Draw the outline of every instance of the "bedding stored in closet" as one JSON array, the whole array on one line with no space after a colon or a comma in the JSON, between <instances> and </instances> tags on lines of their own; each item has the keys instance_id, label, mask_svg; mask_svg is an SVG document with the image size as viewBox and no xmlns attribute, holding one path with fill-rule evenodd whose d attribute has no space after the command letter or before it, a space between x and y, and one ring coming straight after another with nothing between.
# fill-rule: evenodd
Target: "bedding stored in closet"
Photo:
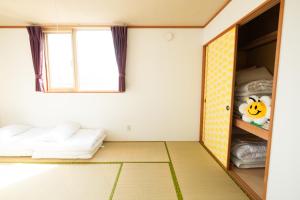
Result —
<instances>
[{"instance_id":1,"label":"bedding stored in closet","mask_svg":"<svg viewBox=\"0 0 300 200\"><path fill-rule=\"evenodd\" d=\"M266 141L255 136L250 134L243 134L233 133L233 138L231 146L231 160L234 165L239 168L260 168L265 166L266 153L267 149L267 143Z\"/></svg>"}]
</instances>

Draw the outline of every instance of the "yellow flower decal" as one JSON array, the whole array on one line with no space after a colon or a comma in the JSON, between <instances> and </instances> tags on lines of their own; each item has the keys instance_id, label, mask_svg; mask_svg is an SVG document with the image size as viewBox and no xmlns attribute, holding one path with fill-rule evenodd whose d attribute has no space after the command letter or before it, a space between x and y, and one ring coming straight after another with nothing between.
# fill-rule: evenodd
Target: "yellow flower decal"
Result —
<instances>
[{"instance_id":1,"label":"yellow flower decal","mask_svg":"<svg viewBox=\"0 0 300 200\"><path fill-rule=\"evenodd\" d=\"M239 111L243 114L242 119L247 122L252 123L253 123L260 126L267 122L268 119L270 119L271 107L271 98L267 96L263 96L259 98L260 97L254 96L250 96L247 101L247 103L241 104L239 108Z\"/></svg>"}]
</instances>

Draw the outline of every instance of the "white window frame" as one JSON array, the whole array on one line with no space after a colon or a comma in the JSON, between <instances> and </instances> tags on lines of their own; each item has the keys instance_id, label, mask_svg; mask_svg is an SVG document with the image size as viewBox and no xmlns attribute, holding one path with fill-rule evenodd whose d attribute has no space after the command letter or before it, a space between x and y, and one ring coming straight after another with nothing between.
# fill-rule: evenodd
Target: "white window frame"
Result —
<instances>
[{"instance_id":1,"label":"white window frame","mask_svg":"<svg viewBox=\"0 0 300 200\"><path fill-rule=\"evenodd\" d=\"M106 30L111 28L109 27L94 27L90 28L86 27L81 27L77 28L71 27L72 28L66 27L59 27L59 29L57 28L44 28L43 31L45 35L44 45L45 53L44 52L45 59L46 81L46 88L45 92L50 93L120 93L120 91L118 90L80 90L78 84L78 75L77 54L77 45L76 36L77 30L101 30L105 29ZM74 87L72 88L55 88L51 87L51 81L50 74L51 68L49 63L48 50L48 33L53 34L70 33L72 37L72 53L73 57L74 79Z\"/></svg>"}]
</instances>

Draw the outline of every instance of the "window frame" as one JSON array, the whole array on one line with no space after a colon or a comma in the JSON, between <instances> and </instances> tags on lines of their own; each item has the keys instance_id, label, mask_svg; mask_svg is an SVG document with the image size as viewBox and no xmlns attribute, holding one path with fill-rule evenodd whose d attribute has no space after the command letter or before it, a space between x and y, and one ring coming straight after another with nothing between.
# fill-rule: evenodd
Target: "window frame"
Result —
<instances>
[{"instance_id":1,"label":"window frame","mask_svg":"<svg viewBox=\"0 0 300 200\"><path fill-rule=\"evenodd\" d=\"M90 27L92 28L86 27L59 27L59 29L57 28L43 28L44 36L45 36L44 43L45 70L46 72L46 82L45 93L122 93L118 90L120 89L112 90L80 90L79 87L78 73L77 54L77 46L76 35L78 30L105 30L109 29L110 31L110 27ZM50 74L51 68L49 63L48 44L48 34L60 34L62 33L69 33L71 34L72 46L72 52L73 64L74 76L73 78L74 84L73 88L55 88L51 87Z\"/></svg>"}]
</instances>

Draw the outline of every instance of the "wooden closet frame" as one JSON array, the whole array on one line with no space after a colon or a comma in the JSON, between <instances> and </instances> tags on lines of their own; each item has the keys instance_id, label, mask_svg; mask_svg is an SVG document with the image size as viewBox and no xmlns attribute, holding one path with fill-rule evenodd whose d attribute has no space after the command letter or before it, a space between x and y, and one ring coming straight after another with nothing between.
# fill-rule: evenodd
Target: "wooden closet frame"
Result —
<instances>
[{"instance_id":1,"label":"wooden closet frame","mask_svg":"<svg viewBox=\"0 0 300 200\"><path fill-rule=\"evenodd\" d=\"M200 130L199 141L200 143L225 171L241 188L251 199L261 199L250 189L249 191L248 185L244 184L244 182L229 172L230 166L230 152L228 149L227 155L228 159L226 169L223 165L205 145L202 139L203 133L202 134L203 129L204 103L205 82L206 58L206 48L209 44L223 35L229 30L236 26L237 26L237 33L239 25L243 25L250 21L264 12L276 5L280 3L280 7L278 25L278 30L276 46L275 59L273 80L272 97L272 106L270 121L270 133L268 141L264 179L264 190L262 199L265 200L266 199L267 187L269 171L270 158L271 154L272 134L274 115L275 111L276 93L278 73L280 54L281 41L284 7L284 0L267 0L252 11L248 14L240 19L222 32L209 41L203 45L202 66L201 94L200 111ZM235 54L233 81L235 81L236 56L237 52L238 34L235 43L236 47ZM228 144L230 147L232 131L233 109L230 110L231 114L230 131L229 142ZM231 90L234 91L234 89L234 83ZM233 99L231 108L233 108ZM232 95L234 98L234 92L233 92Z\"/></svg>"}]
</instances>

